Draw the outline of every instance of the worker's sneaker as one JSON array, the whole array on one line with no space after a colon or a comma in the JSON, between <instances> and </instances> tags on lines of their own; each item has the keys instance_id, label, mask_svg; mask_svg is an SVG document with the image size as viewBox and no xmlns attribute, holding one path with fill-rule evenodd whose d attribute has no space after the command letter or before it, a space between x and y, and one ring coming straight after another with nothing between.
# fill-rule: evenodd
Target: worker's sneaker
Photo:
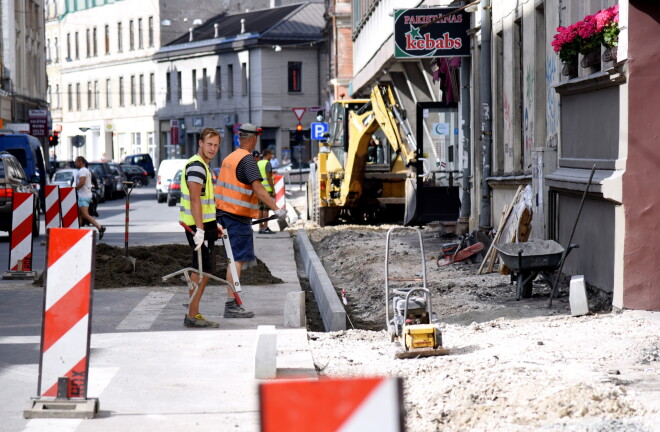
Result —
<instances>
[{"instance_id":1,"label":"worker's sneaker","mask_svg":"<svg viewBox=\"0 0 660 432\"><path fill-rule=\"evenodd\" d=\"M184 322L184 327L196 327L200 328L207 327L215 328L219 327L219 323L211 321L206 320L201 314L198 314L194 317L190 317L187 315L185 315Z\"/></svg>"},{"instance_id":2,"label":"worker's sneaker","mask_svg":"<svg viewBox=\"0 0 660 432\"><path fill-rule=\"evenodd\" d=\"M225 305L224 318L252 318L255 314L251 311L247 311L241 306L237 304L235 300L226 301Z\"/></svg>"},{"instance_id":3,"label":"worker's sneaker","mask_svg":"<svg viewBox=\"0 0 660 432\"><path fill-rule=\"evenodd\" d=\"M263 230L263 234L274 234L276 233L269 229L271 228L267 228Z\"/></svg>"},{"instance_id":4,"label":"worker's sneaker","mask_svg":"<svg viewBox=\"0 0 660 432\"><path fill-rule=\"evenodd\" d=\"M99 230L99 240L103 240L102 239L106 230L106 228L105 226L101 226L101 228Z\"/></svg>"}]
</instances>

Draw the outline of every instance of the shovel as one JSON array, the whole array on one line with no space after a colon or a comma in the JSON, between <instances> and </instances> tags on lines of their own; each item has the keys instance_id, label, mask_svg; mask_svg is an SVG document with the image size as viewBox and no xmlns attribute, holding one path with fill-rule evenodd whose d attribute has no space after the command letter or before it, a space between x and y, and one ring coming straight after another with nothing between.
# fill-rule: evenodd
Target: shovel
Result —
<instances>
[{"instance_id":1,"label":"shovel","mask_svg":"<svg viewBox=\"0 0 660 432\"><path fill-rule=\"evenodd\" d=\"M130 195L133 189L133 182L127 181L123 181L123 187L125 194L125 231L125 259L130 262L135 272L136 258L128 256L129 225L129 201Z\"/></svg>"}]
</instances>

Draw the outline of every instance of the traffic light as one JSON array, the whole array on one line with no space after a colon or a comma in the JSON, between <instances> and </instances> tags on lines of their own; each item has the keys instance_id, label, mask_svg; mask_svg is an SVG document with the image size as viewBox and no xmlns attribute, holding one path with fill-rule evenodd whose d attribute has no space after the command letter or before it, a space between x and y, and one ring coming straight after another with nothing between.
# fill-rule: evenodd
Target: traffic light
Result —
<instances>
[{"instance_id":1,"label":"traffic light","mask_svg":"<svg viewBox=\"0 0 660 432\"><path fill-rule=\"evenodd\" d=\"M298 125L297 123L296 130L298 133L302 132L303 128L303 126L299 123Z\"/></svg>"},{"instance_id":2,"label":"traffic light","mask_svg":"<svg viewBox=\"0 0 660 432\"><path fill-rule=\"evenodd\" d=\"M59 136L57 131L54 131L52 135L49 136L49 146L52 147L57 146L59 143Z\"/></svg>"}]
</instances>

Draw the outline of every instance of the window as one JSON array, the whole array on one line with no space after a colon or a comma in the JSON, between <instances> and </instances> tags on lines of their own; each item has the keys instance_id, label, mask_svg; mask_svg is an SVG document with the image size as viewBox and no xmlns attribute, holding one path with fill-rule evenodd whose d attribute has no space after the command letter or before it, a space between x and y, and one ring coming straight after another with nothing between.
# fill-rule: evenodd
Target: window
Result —
<instances>
[{"instance_id":1,"label":"window","mask_svg":"<svg viewBox=\"0 0 660 432\"><path fill-rule=\"evenodd\" d=\"M58 37L55 37L54 40L54 46L55 58L55 62L59 62L59 44Z\"/></svg>"},{"instance_id":2,"label":"window","mask_svg":"<svg viewBox=\"0 0 660 432\"><path fill-rule=\"evenodd\" d=\"M68 96L67 94L68 100L68 105L69 111L73 111L74 110L73 99L73 88L72 84L68 84Z\"/></svg>"},{"instance_id":3,"label":"window","mask_svg":"<svg viewBox=\"0 0 660 432\"><path fill-rule=\"evenodd\" d=\"M221 66L217 66L216 69L215 76L215 80L216 98L219 99L221 98L221 87L222 89L221 82Z\"/></svg>"},{"instance_id":4,"label":"window","mask_svg":"<svg viewBox=\"0 0 660 432\"><path fill-rule=\"evenodd\" d=\"M148 46L153 48L154 44L154 18L149 16L148 21Z\"/></svg>"},{"instance_id":5,"label":"window","mask_svg":"<svg viewBox=\"0 0 660 432\"><path fill-rule=\"evenodd\" d=\"M97 39L97 29L95 26L93 29L92 36L93 56L96 57L98 56Z\"/></svg>"},{"instance_id":6,"label":"window","mask_svg":"<svg viewBox=\"0 0 660 432\"><path fill-rule=\"evenodd\" d=\"M111 108L112 102L111 104L112 99L111 84L111 79L106 79L106 108Z\"/></svg>"},{"instance_id":7,"label":"window","mask_svg":"<svg viewBox=\"0 0 660 432\"><path fill-rule=\"evenodd\" d=\"M149 101L150 99L150 104L155 104L155 75L156 74L152 73L150 75L150 96Z\"/></svg>"},{"instance_id":8,"label":"window","mask_svg":"<svg viewBox=\"0 0 660 432\"><path fill-rule=\"evenodd\" d=\"M171 81L170 72L166 72L166 102L170 102L171 100Z\"/></svg>"},{"instance_id":9,"label":"window","mask_svg":"<svg viewBox=\"0 0 660 432\"><path fill-rule=\"evenodd\" d=\"M182 78L180 70L178 73L177 71L177 98L178 102L181 102L182 98Z\"/></svg>"},{"instance_id":10,"label":"window","mask_svg":"<svg viewBox=\"0 0 660 432\"><path fill-rule=\"evenodd\" d=\"M49 64L51 61L51 46L50 39L47 39L46 42L46 59Z\"/></svg>"},{"instance_id":11,"label":"window","mask_svg":"<svg viewBox=\"0 0 660 432\"><path fill-rule=\"evenodd\" d=\"M55 108L61 108L60 103L60 88L59 84L56 84L55 91Z\"/></svg>"},{"instance_id":12,"label":"window","mask_svg":"<svg viewBox=\"0 0 660 432\"><path fill-rule=\"evenodd\" d=\"M109 25L105 25L104 32L104 40L105 54L109 54L110 52L110 29Z\"/></svg>"},{"instance_id":13,"label":"window","mask_svg":"<svg viewBox=\"0 0 660 432\"><path fill-rule=\"evenodd\" d=\"M231 98L232 96L233 98L233 66L234 65L230 64L227 67L227 76L228 74L227 81L227 96Z\"/></svg>"},{"instance_id":14,"label":"window","mask_svg":"<svg viewBox=\"0 0 660 432\"><path fill-rule=\"evenodd\" d=\"M79 58L79 33L77 32L75 32L74 36L75 42L75 59L78 60Z\"/></svg>"},{"instance_id":15,"label":"window","mask_svg":"<svg viewBox=\"0 0 660 432\"><path fill-rule=\"evenodd\" d=\"M134 22L133 20L129 20L129 50L132 51L135 49L134 30Z\"/></svg>"},{"instance_id":16,"label":"window","mask_svg":"<svg viewBox=\"0 0 660 432\"><path fill-rule=\"evenodd\" d=\"M131 75L130 82L130 104L132 105L136 105L136 79L135 75Z\"/></svg>"},{"instance_id":17,"label":"window","mask_svg":"<svg viewBox=\"0 0 660 432\"><path fill-rule=\"evenodd\" d=\"M88 82L87 85L87 108L88 110L92 109L93 105L92 104L92 82Z\"/></svg>"},{"instance_id":18,"label":"window","mask_svg":"<svg viewBox=\"0 0 660 432\"><path fill-rule=\"evenodd\" d=\"M288 92L301 92L301 62L288 62Z\"/></svg>"},{"instance_id":19,"label":"window","mask_svg":"<svg viewBox=\"0 0 660 432\"><path fill-rule=\"evenodd\" d=\"M93 87L94 95L94 105L93 103L94 109L99 109L99 104L100 106L99 99L99 83L98 81L94 81L94 89Z\"/></svg>"},{"instance_id":20,"label":"window","mask_svg":"<svg viewBox=\"0 0 660 432\"><path fill-rule=\"evenodd\" d=\"M241 74L242 94L243 96L247 96L248 92L248 79L247 64L245 63L241 63Z\"/></svg>"},{"instance_id":21,"label":"window","mask_svg":"<svg viewBox=\"0 0 660 432\"><path fill-rule=\"evenodd\" d=\"M76 110L79 111L81 110L81 92L80 83L76 83Z\"/></svg>"},{"instance_id":22,"label":"window","mask_svg":"<svg viewBox=\"0 0 660 432\"><path fill-rule=\"evenodd\" d=\"M71 59L71 34L69 33L67 33L66 41L67 49L67 56L66 58L69 62Z\"/></svg>"},{"instance_id":23,"label":"window","mask_svg":"<svg viewBox=\"0 0 660 432\"><path fill-rule=\"evenodd\" d=\"M119 106L121 107L125 106L124 89L124 77L119 77Z\"/></svg>"},{"instance_id":24,"label":"window","mask_svg":"<svg viewBox=\"0 0 660 432\"><path fill-rule=\"evenodd\" d=\"M192 99L195 100L197 99L197 84L196 79L197 81L197 74L196 70L192 70Z\"/></svg>"},{"instance_id":25,"label":"window","mask_svg":"<svg viewBox=\"0 0 660 432\"><path fill-rule=\"evenodd\" d=\"M145 88L144 75L142 74L140 75L139 76L139 104L144 106L145 102Z\"/></svg>"},{"instance_id":26,"label":"window","mask_svg":"<svg viewBox=\"0 0 660 432\"><path fill-rule=\"evenodd\" d=\"M202 86L203 100L208 100L208 86L207 69L203 67L202 76Z\"/></svg>"},{"instance_id":27,"label":"window","mask_svg":"<svg viewBox=\"0 0 660 432\"><path fill-rule=\"evenodd\" d=\"M87 58L91 57L91 32L89 28L87 29L86 30L86 56Z\"/></svg>"},{"instance_id":28,"label":"window","mask_svg":"<svg viewBox=\"0 0 660 432\"><path fill-rule=\"evenodd\" d=\"M138 21L138 47L139 49L143 49L144 48L143 41L143 22L142 18L139 18Z\"/></svg>"},{"instance_id":29,"label":"window","mask_svg":"<svg viewBox=\"0 0 660 432\"><path fill-rule=\"evenodd\" d=\"M123 31L121 22L119 22L117 27L118 31L117 35L118 37L117 43L118 51L119 53L123 52L123 42L122 33Z\"/></svg>"},{"instance_id":30,"label":"window","mask_svg":"<svg viewBox=\"0 0 660 432\"><path fill-rule=\"evenodd\" d=\"M47 100L48 104L52 106L52 90L50 85L48 85L47 88Z\"/></svg>"}]
</instances>

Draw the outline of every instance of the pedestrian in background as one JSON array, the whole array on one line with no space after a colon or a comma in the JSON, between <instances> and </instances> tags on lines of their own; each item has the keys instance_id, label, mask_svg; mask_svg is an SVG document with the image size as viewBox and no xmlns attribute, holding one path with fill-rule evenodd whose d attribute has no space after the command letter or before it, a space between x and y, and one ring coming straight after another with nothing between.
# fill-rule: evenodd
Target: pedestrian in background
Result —
<instances>
[{"instance_id":1,"label":"pedestrian in background","mask_svg":"<svg viewBox=\"0 0 660 432\"><path fill-rule=\"evenodd\" d=\"M262 159L257 162L262 179L262 184L273 200L275 197L274 189L273 172L271 162L273 155L272 151L269 148L263 151ZM263 201L259 200L259 219L268 218L269 208ZM268 226L268 221L264 221L259 224L259 233L262 234L275 234Z\"/></svg>"},{"instance_id":2,"label":"pedestrian in background","mask_svg":"<svg viewBox=\"0 0 660 432\"><path fill-rule=\"evenodd\" d=\"M204 272L212 273L215 267L213 250L215 242L218 237L212 177L208 164L215 156L219 148L221 139L217 129L207 128L201 131L198 147L198 153L189 159L184 168L181 184L180 215L180 220L191 228L194 234L186 231L186 236L193 253L193 268L199 268L200 263ZM218 323L205 319L199 311L200 301L209 279L205 275L200 282L198 273L192 273L191 278L194 283L199 283L199 287L193 298L193 291L189 290L190 299L188 312L184 318L184 327L219 327ZM202 254L202 263L198 262L198 251L201 247Z\"/></svg>"},{"instance_id":3,"label":"pedestrian in background","mask_svg":"<svg viewBox=\"0 0 660 432\"><path fill-rule=\"evenodd\" d=\"M102 239L106 230L106 227L102 226L90 215L89 210L90 204L93 198L92 185L92 174L86 166L87 162L83 156L77 156L74 162L74 166L78 169L76 176L76 187L78 198L79 222L81 227L83 220L89 221L92 225L96 227L99 233L99 240Z\"/></svg>"},{"instance_id":4,"label":"pedestrian in background","mask_svg":"<svg viewBox=\"0 0 660 432\"><path fill-rule=\"evenodd\" d=\"M237 275L240 279L241 270L245 262L255 260L253 240L252 219L259 216L258 199L262 200L278 217L283 219L286 215L286 211L278 208L275 202L261 183L263 179L260 174L258 165L251 153L255 149L261 129L250 123L245 123L238 129L239 147L223 160L218 180L215 187L216 205L218 222L227 230L236 265ZM255 316L253 312L245 310L232 299L225 304L225 317L248 318ZM226 279L230 284L234 283L228 266Z\"/></svg>"}]
</instances>

